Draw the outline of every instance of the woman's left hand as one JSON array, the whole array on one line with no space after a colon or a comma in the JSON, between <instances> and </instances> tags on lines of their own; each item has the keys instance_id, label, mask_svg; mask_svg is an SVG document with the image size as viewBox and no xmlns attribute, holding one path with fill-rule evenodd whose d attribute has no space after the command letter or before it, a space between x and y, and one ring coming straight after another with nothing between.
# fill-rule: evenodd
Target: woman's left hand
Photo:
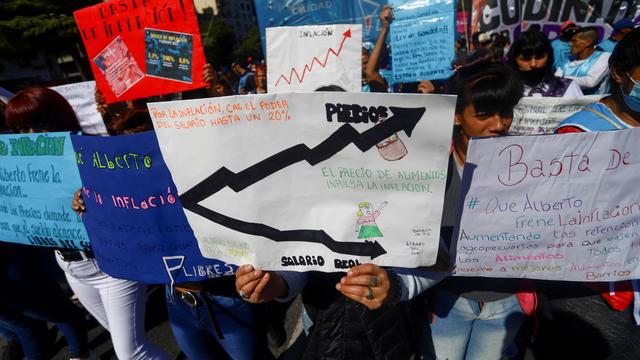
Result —
<instances>
[{"instance_id":1,"label":"woman's left hand","mask_svg":"<svg viewBox=\"0 0 640 360\"><path fill-rule=\"evenodd\" d=\"M336 289L347 297L364 305L371 310L379 309L390 297L389 293L391 286L388 273L382 268L374 264L368 263L352 267L336 286Z\"/></svg>"}]
</instances>

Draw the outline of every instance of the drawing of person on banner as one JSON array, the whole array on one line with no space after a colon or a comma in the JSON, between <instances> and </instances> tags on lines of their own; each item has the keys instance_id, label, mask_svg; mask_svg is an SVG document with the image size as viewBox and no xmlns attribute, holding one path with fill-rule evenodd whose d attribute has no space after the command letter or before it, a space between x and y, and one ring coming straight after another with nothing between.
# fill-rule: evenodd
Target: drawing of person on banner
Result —
<instances>
[{"instance_id":1,"label":"drawing of person on banner","mask_svg":"<svg viewBox=\"0 0 640 360\"><path fill-rule=\"evenodd\" d=\"M373 210L373 207L371 203L366 201L361 201L358 206L359 208L357 213L358 219L356 224L359 228L358 234L358 239L365 239L365 242L374 242L373 238L379 238L384 237L377 225L376 220L379 216L383 208L387 205L386 201L382 202L378 210Z\"/></svg>"}]
</instances>

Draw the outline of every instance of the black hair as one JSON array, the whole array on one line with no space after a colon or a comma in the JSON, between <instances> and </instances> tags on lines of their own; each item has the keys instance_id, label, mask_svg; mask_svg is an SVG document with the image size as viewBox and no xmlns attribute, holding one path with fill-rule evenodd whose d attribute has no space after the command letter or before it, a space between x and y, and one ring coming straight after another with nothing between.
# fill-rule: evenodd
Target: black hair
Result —
<instances>
[{"instance_id":1,"label":"black hair","mask_svg":"<svg viewBox=\"0 0 640 360\"><path fill-rule=\"evenodd\" d=\"M518 38L513 44L508 55L508 63L514 71L518 71L518 67L516 59L520 54L526 59L533 57L542 57L545 53L547 56L547 62L545 68L545 74L543 78L543 82L551 82L555 80L554 55L553 49L547 36L542 32L535 30L527 30L529 31L522 32Z\"/></svg>"},{"instance_id":2,"label":"black hair","mask_svg":"<svg viewBox=\"0 0 640 360\"><path fill-rule=\"evenodd\" d=\"M593 46L594 46L598 44L599 36L598 28L594 26L586 26L588 27L583 27L579 28L576 32L572 37L572 38L575 36L579 36L581 39L585 39L591 41Z\"/></svg>"},{"instance_id":3,"label":"black hair","mask_svg":"<svg viewBox=\"0 0 640 360\"><path fill-rule=\"evenodd\" d=\"M609 67L613 72L614 70L621 76L626 76L626 73L632 71L635 67L640 66L640 28L636 28L625 36L615 47L609 59ZM619 91L619 84L614 81L611 76L610 81L612 93Z\"/></svg>"},{"instance_id":4,"label":"black hair","mask_svg":"<svg viewBox=\"0 0 640 360\"><path fill-rule=\"evenodd\" d=\"M343 88L337 85L328 85L326 86L322 86L314 90L314 91L319 92L345 92L347 91Z\"/></svg>"},{"instance_id":5,"label":"black hair","mask_svg":"<svg viewBox=\"0 0 640 360\"><path fill-rule=\"evenodd\" d=\"M478 113L495 114L511 114L515 105L519 102L523 93L523 83L510 67L500 63L487 61L485 57L475 58L470 55L447 83L446 92L453 95L458 95L455 114L461 114L468 105L472 104Z\"/></svg>"}]
</instances>

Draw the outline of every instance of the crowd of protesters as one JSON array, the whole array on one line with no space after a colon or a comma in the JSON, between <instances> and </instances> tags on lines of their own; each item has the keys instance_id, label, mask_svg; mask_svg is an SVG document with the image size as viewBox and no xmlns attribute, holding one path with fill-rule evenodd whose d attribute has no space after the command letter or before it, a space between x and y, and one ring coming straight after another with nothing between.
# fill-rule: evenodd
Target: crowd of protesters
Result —
<instances>
[{"instance_id":1,"label":"crowd of protesters","mask_svg":"<svg viewBox=\"0 0 640 360\"><path fill-rule=\"evenodd\" d=\"M438 261L432 268L385 268L372 264L361 264L341 273L263 271L250 264L240 264L234 276L166 286L165 296L171 328L179 346L189 359L270 359L266 334L284 343L283 315L293 298L301 295L306 338L302 359L482 359L521 358L527 348L539 359L574 358L640 359L640 328L632 316L634 292L628 282L584 284L450 276L455 266L448 258L461 190L461 177L470 138L508 135L514 108L522 97L573 97L603 93L602 99L560 123L556 133L617 130L640 126L640 30L627 18L614 24L611 38L600 39L597 29L564 22L558 38L552 41L534 25L512 40L496 34L476 33L468 40L458 39L451 78L393 85L384 76L389 54L386 38L394 15L387 5L380 14L381 31L376 43L362 46L362 91L457 94L451 152L449 160ZM148 340L144 331L146 284L116 278L101 271L91 250L50 250L0 242L0 336L8 343L1 359L51 359L52 334L47 328L47 322L57 327L68 343L70 360L96 358L88 342L83 311L71 302L50 271L41 271L55 259L80 304L109 332L118 359L166 359L170 358ZM62 96L44 87L22 90L10 99L4 111L8 132L23 133L81 130L74 111ZM208 63L203 70L207 88L157 97L153 101L267 93L267 64L251 60L232 63L229 71L218 72ZM95 101L112 137L154 130L144 99L109 105L98 91ZM70 206L81 216L86 208L79 190ZM326 86L318 91L344 91L336 86Z\"/></svg>"}]
</instances>

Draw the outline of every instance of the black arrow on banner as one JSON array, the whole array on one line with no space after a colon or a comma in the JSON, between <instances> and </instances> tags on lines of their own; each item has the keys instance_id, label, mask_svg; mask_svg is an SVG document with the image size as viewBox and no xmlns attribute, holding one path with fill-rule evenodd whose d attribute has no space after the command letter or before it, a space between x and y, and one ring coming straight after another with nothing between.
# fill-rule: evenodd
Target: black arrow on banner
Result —
<instances>
[{"instance_id":1,"label":"black arrow on banner","mask_svg":"<svg viewBox=\"0 0 640 360\"><path fill-rule=\"evenodd\" d=\"M282 151L236 174L224 166L180 196L184 208L228 228L244 233L268 238L275 241L296 241L320 243L336 253L363 256L369 256L373 259L386 253L379 243L343 242L336 241L322 230L279 230L263 224L251 223L231 218L197 204L226 187L238 192L293 164L304 160L313 166L332 157L352 143L364 153L382 141L400 131L404 131L410 138L413 130L424 114L425 108L410 108L388 107L393 116L360 134L347 122L325 140L312 149L303 144L296 145Z\"/></svg>"}]
</instances>

